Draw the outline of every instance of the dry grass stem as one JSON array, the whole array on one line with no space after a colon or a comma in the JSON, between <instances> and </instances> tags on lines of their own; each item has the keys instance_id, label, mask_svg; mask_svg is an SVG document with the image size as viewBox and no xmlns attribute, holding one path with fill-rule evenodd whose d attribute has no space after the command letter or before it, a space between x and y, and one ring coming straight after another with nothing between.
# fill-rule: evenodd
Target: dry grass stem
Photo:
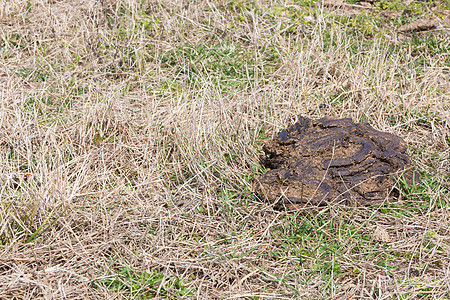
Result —
<instances>
[{"instance_id":1,"label":"dry grass stem","mask_svg":"<svg viewBox=\"0 0 450 300\"><path fill-rule=\"evenodd\" d=\"M449 3L438 0L430 10L417 2L387 6L386 1L377 1L368 8L353 1L339 7L322 5L319 1L251 1L229 0L205 1L132 0L72 1L0 0L0 299L164 299L343 299L383 299L450 298L450 215L449 211L450 147ZM402 194L400 201L375 207L313 206L279 209L262 201L251 191L252 177L263 172L258 161L264 141L297 120L299 114L312 118L330 116L370 122L374 128L401 136L408 144L411 158L423 180L412 187L399 184ZM440 18L438 30L402 34L396 29L417 17ZM397 18L386 18L377 11L404 11Z\"/></svg>"}]
</instances>

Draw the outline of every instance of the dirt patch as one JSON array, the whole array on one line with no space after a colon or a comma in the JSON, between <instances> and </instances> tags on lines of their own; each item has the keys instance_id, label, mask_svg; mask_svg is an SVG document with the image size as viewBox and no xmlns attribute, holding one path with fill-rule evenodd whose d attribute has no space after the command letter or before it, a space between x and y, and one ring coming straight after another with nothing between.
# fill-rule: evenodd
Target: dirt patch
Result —
<instances>
[{"instance_id":1,"label":"dirt patch","mask_svg":"<svg viewBox=\"0 0 450 300\"><path fill-rule=\"evenodd\" d=\"M403 33L421 31L425 31L435 29L439 27L439 21L436 19L419 19L407 24L406 24L402 26L398 29L398 31Z\"/></svg>"},{"instance_id":2,"label":"dirt patch","mask_svg":"<svg viewBox=\"0 0 450 300\"><path fill-rule=\"evenodd\" d=\"M349 16L353 16L362 14L363 9L367 9L372 7L371 6L368 2L369 6L367 6L364 2L363 5L359 4L357 5L348 3L343 0L324 0L326 1L318 2L325 7L329 8L336 9L338 14L343 15Z\"/></svg>"},{"instance_id":3,"label":"dirt patch","mask_svg":"<svg viewBox=\"0 0 450 300\"><path fill-rule=\"evenodd\" d=\"M339 202L363 204L375 204L392 196L397 177L405 170L410 170L410 162L406 154L406 144L401 138L394 135L376 130L366 123L354 123L350 118L340 119L333 119L325 118L317 120L311 120L307 118L300 118L299 122L285 130L280 131L277 137L265 144L264 149L265 155L262 159L262 166L272 169L256 180L255 191L271 202L279 201L283 203L304 203L321 204ZM409 181L412 177L411 173L405 173ZM419 179L416 173L415 180Z\"/></svg>"},{"instance_id":4,"label":"dirt patch","mask_svg":"<svg viewBox=\"0 0 450 300\"><path fill-rule=\"evenodd\" d=\"M384 10L380 12L380 14L381 16L388 20L393 20L398 18L401 17L404 12L401 10Z\"/></svg>"}]
</instances>

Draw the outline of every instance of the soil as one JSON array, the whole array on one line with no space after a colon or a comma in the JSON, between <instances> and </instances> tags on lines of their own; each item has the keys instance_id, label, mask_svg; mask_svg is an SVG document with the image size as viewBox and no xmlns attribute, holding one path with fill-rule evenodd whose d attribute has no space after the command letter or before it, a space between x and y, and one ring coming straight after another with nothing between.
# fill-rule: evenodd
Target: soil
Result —
<instances>
[{"instance_id":1,"label":"soil","mask_svg":"<svg viewBox=\"0 0 450 300\"><path fill-rule=\"evenodd\" d=\"M386 20L393 20L398 19L402 16L409 18L413 16L414 6L412 1L405 1L397 3L399 7L403 7L405 8L387 9L383 9L376 5L376 2L380 3L381 1L373 0L357 1L353 4L346 0L325 0L319 1L317 4L333 10L336 14L350 17L365 14L373 16L381 16ZM398 28L397 31L402 34L407 35L410 33L424 31L447 29L450 24L450 16L447 10L442 8L443 5L445 8L445 1L438 0L433 3L430 3L427 8L428 14L434 17L424 18L420 15L415 16L414 20ZM435 4L439 2L441 6Z\"/></svg>"},{"instance_id":2,"label":"soil","mask_svg":"<svg viewBox=\"0 0 450 300\"><path fill-rule=\"evenodd\" d=\"M376 204L399 194L395 187L397 178L403 174L411 183L413 175L415 181L419 181L418 174L412 174L409 159L406 155L406 143L398 136L376 130L367 123L354 123L350 118L340 119L325 118L316 120L301 117L297 123L285 130L280 131L277 137L266 143L263 149L265 154L260 163L271 170L255 180L255 190L263 199L273 202L289 204L296 203L306 203L319 204L343 202L347 204Z\"/></svg>"},{"instance_id":3,"label":"soil","mask_svg":"<svg viewBox=\"0 0 450 300\"><path fill-rule=\"evenodd\" d=\"M403 32L404 33L409 32L424 31L434 29L439 27L439 21L438 19L434 19L428 18L430 19L419 19L412 22L408 24L401 26L398 30L399 32Z\"/></svg>"}]
</instances>

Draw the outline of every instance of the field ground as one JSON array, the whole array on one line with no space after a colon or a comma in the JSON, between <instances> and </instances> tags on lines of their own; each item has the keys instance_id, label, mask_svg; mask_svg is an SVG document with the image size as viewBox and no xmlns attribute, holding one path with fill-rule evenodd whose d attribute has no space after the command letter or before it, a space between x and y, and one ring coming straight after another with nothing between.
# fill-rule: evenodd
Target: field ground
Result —
<instances>
[{"instance_id":1,"label":"field ground","mask_svg":"<svg viewBox=\"0 0 450 300\"><path fill-rule=\"evenodd\" d=\"M390 0L372 1L261 0L257 1L229 0L207 1L63 0L0 0L0 299L183 299L450 299L450 55L450 4L449 0L411 1ZM259 163L263 142L293 123L300 115L312 118L331 116L369 122L374 128L399 135L408 143L408 153L422 180L412 185L397 184L402 193L399 201L368 207L349 207L333 205L322 207L302 206L280 209L262 201L251 191L252 178L264 172Z\"/></svg>"}]
</instances>

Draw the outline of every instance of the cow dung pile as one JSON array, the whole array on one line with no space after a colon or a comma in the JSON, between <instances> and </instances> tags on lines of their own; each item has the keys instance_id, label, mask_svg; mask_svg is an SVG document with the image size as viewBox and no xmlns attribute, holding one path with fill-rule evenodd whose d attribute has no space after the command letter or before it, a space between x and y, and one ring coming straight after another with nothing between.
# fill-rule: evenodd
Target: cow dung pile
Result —
<instances>
[{"instance_id":1,"label":"cow dung pile","mask_svg":"<svg viewBox=\"0 0 450 300\"><path fill-rule=\"evenodd\" d=\"M418 175L410 171L410 161L406 154L406 143L398 136L376 130L367 123L354 123L350 118L338 119L325 118L316 120L301 117L297 123L278 133L278 136L266 143L263 148L265 155L261 159L261 165L271 170L258 177L255 182L255 192L267 201L286 204L301 203L321 204L330 203L361 204L361 205L376 204L393 197L393 192L399 191L395 188L398 176L404 176L408 183L413 180L418 181Z\"/></svg>"}]
</instances>

